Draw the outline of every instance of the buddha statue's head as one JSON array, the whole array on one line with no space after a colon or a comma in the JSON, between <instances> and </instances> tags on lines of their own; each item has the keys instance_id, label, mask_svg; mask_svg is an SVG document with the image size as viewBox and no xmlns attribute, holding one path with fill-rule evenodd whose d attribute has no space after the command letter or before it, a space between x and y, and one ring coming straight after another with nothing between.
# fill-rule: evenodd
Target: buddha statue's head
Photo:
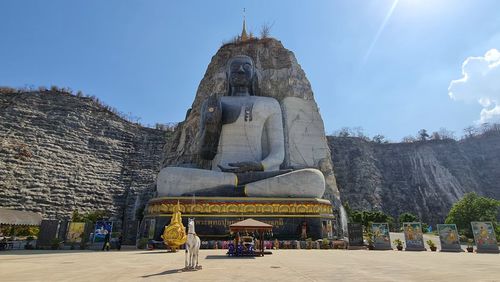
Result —
<instances>
[{"instance_id":1,"label":"buddha statue's head","mask_svg":"<svg viewBox=\"0 0 500 282\"><path fill-rule=\"evenodd\" d=\"M248 56L242 55L238 55L233 57L228 61L226 69L226 75L228 82L228 96L239 96L254 95L255 71L254 64L252 58Z\"/></svg>"}]
</instances>

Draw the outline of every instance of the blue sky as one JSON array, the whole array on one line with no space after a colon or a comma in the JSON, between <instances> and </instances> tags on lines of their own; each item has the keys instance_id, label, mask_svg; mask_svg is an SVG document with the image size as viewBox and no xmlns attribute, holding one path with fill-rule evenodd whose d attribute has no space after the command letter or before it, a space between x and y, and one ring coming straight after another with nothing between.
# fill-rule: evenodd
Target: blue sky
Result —
<instances>
[{"instance_id":1,"label":"blue sky","mask_svg":"<svg viewBox=\"0 0 500 282\"><path fill-rule=\"evenodd\" d=\"M142 123L149 124L181 121L193 101L196 90L210 60L224 41L240 32L243 6L246 10L248 28L258 34L263 23L273 23L271 34L295 54L310 81L328 134L342 127L362 127L368 135L382 134L396 141L423 128L433 131L445 127L461 135L463 128L478 121L483 106L473 100L452 100L448 94L449 83L462 77L462 65L468 57L485 55L488 50L500 48L500 0L400 0L394 5L394 0L306 1L138 1L56 1L0 0L0 85L18 87L28 85L69 87L97 97L121 111L141 118Z\"/></svg>"}]
</instances>

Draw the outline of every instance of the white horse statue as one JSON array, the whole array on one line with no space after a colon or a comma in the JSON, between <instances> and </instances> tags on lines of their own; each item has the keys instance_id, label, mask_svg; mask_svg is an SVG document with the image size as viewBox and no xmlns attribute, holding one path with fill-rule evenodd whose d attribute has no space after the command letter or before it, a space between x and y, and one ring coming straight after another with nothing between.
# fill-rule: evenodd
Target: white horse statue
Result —
<instances>
[{"instance_id":1,"label":"white horse statue","mask_svg":"<svg viewBox=\"0 0 500 282\"><path fill-rule=\"evenodd\" d=\"M196 235L195 230L195 226L194 219L188 217L188 231L186 245L186 251L185 270L197 270L202 268L198 264L198 259L199 251L201 244L200 238Z\"/></svg>"}]
</instances>

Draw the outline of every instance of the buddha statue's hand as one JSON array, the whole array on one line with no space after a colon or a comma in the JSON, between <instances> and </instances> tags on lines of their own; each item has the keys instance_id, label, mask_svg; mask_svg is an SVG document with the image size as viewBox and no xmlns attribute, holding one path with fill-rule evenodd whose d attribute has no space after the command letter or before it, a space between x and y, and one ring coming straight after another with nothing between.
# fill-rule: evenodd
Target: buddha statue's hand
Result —
<instances>
[{"instance_id":1,"label":"buddha statue's hand","mask_svg":"<svg viewBox=\"0 0 500 282\"><path fill-rule=\"evenodd\" d=\"M218 165L218 167L222 170L220 171L227 172L240 173L254 171L263 171L264 169L263 165L259 162L254 162L249 161L245 162L241 162L231 163L227 164L231 167L225 167Z\"/></svg>"}]
</instances>

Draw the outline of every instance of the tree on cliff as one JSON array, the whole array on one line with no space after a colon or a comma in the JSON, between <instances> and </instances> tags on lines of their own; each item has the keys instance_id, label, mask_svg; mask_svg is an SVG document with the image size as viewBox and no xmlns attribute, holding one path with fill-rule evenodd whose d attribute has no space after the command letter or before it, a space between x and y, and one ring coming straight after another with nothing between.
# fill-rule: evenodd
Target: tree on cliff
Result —
<instances>
[{"instance_id":1,"label":"tree on cliff","mask_svg":"<svg viewBox=\"0 0 500 282\"><path fill-rule=\"evenodd\" d=\"M385 143L389 143L385 136L380 134L376 134L378 135L373 136L372 141L379 144Z\"/></svg>"},{"instance_id":2,"label":"tree on cliff","mask_svg":"<svg viewBox=\"0 0 500 282\"><path fill-rule=\"evenodd\" d=\"M411 135L410 135L403 137L402 140L403 143L412 143L416 142L416 138Z\"/></svg>"},{"instance_id":3,"label":"tree on cliff","mask_svg":"<svg viewBox=\"0 0 500 282\"><path fill-rule=\"evenodd\" d=\"M438 132L437 132L443 141L444 140L455 140L456 138L454 132L446 129L447 128L440 128Z\"/></svg>"},{"instance_id":4,"label":"tree on cliff","mask_svg":"<svg viewBox=\"0 0 500 282\"><path fill-rule=\"evenodd\" d=\"M418 136L420 141L425 141L430 137L429 134L428 134L426 129L422 129L418 131Z\"/></svg>"},{"instance_id":5,"label":"tree on cliff","mask_svg":"<svg viewBox=\"0 0 500 282\"><path fill-rule=\"evenodd\" d=\"M490 198L478 196L476 193L472 192L464 195L464 197L453 205L445 221L448 224L456 224L460 233L472 239L473 235L471 227L471 222L476 221L488 221L493 222L496 232L497 238L500 237L500 229L498 225L497 218L500 205L500 201Z\"/></svg>"}]
</instances>

